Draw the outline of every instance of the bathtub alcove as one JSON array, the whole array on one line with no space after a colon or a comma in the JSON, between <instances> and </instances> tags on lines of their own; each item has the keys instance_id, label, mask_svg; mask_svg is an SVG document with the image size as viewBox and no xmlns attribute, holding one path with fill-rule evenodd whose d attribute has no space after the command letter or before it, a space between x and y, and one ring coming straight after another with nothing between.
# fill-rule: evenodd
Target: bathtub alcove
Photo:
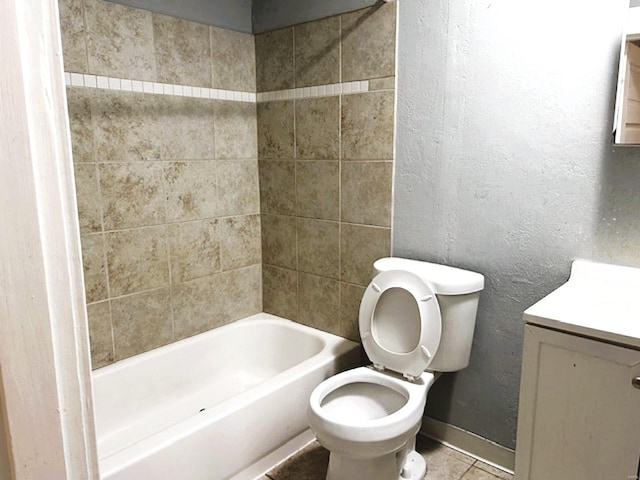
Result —
<instances>
[{"instance_id":1,"label":"bathtub alcove","mask_svg":"<svg viewBox=\"0 0 640 480\"><path fill-rule=\"evenodd\" d=\"M167 479L184 478L191 480L224 480L232 477L307 430L306 409L310 391L324 379L342 370L356 366L360 359L359 346L355 342L268 314L260 313L208 332L141 354L94 371L93 386L101 480Z\"/></svg>"}]
</instances>

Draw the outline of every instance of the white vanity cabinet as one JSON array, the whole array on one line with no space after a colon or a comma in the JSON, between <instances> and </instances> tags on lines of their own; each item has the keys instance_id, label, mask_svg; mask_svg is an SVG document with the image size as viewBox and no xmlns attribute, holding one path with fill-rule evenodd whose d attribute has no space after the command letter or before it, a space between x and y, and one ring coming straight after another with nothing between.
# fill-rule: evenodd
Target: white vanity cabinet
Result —
<instances>
[{"instance_id":1,"label":"white vanity cabinet","mask_svg":"<svg viewBox=\"0 0 640 480\"><path fill-rule=\"evenodd\" d=\"M578 260L573 265L569 281L526 311L524 317L526 322L516 452L516 480L636 480L640 474L640 269L613 266Z\"/></svg>"}]
</instances>

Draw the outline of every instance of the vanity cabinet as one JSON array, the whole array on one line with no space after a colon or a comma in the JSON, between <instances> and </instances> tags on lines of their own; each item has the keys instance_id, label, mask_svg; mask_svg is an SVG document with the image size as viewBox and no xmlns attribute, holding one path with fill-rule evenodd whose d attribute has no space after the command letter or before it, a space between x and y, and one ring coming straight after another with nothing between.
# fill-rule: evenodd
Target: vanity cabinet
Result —
<instances>
[{"instance_id":1,"label":"vanity cabinet","mask_svg":"<svg viewBox=\"0 0 640 480\"><path fill-rule=\"evenodd\" d=\"M640 299L640 270L622 267L634 280L632 288L608 266L598 272L600 264L578 265L574 262L570 281L526 311L524 317L526 322L525 331L516 452L516 480L636 480L640 474Z\"/></svg>"}]
</instances>

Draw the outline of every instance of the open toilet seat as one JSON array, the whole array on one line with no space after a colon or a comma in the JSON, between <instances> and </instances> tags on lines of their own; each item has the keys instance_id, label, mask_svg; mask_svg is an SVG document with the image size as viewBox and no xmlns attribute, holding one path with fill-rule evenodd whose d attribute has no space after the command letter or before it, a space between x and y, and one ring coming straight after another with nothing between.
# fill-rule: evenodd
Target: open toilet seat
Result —
<instances>
[{"instance_id":1,"label":"open toilet seat","mask_svg":"<svg viewBox=\"0 0 640 480\"><path fill-rule=\"evenodd\" d=\"M403 270L388 270L380 273L374 278L365 291L360 305L359 328L364 349L376 368L385 368L401 374L411 379L417 378L426 370L436 354L441 339L442 327L440 311L437 298L431 286L417 275Z\"/></svg>"},{"instance_id":2,"label":"open toilet seat","mask_svg":"<svg viewBox=\"0 0 640 480\"><path fill-rule=\"evenodd\" d=\"M371 445L376 442L386 442L394 438L402 439L406 437L408 431L419 426L423 413L426 400L426 393L435 380L433 373L426 372L414 383L376 371L368 367L359 367L330 377L315 388L310 397L309 408L309 417L312 428L317 432L327 432L343 441L361 443L369 449L368 455L376 455ZM380 400L381 394L385 390L389 390L390 401L385 402L390 411L387 415L383 413L374 418L364 418L352 415L369 400ZM331 406L331 402L338 402L334 410ZM359 385L360 389L352 388Z\"/></svg>"}]
</instances>

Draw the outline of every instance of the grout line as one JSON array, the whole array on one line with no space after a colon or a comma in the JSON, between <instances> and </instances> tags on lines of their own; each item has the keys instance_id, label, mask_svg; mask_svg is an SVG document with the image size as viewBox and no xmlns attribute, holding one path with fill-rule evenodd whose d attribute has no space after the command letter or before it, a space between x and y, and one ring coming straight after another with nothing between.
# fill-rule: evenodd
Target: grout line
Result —
<instances>
[{"instance_id":1,"label":"grout line","mask_svg":"<svg viewBox=\"0 0 640 480\"><path fill-rule=\"evenodd\" d=\"M462 480L473 467L473 463L471 464L469 464L468 467L460 477L459 480Z\"/></svg>"}]
</instances>

